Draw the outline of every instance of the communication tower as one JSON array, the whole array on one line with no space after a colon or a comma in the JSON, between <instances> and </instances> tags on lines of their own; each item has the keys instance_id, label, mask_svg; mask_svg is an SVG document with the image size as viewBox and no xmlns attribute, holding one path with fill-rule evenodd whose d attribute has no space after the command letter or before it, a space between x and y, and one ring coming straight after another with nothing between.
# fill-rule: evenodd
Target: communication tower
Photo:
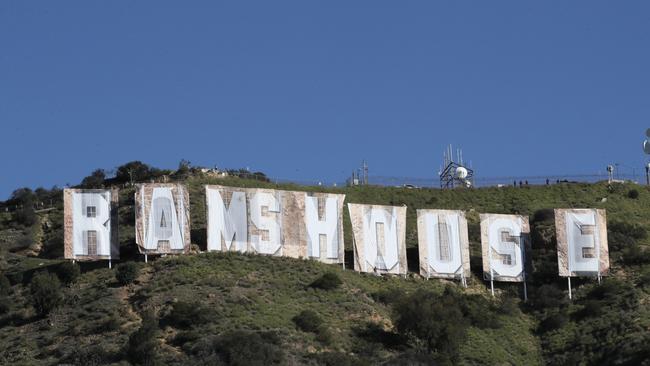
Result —
<instances>
[{"instance_id":1,"label":"communication tower","mask_svg":"<svg viewBox=\"0 0 650 366\"><path fill-rule=\"evenodd\" d=\"M456 153L456 159L454 159L453 149L450 144L443 155L443 165L439 171L440 183L440 187L444 189L447 188L464 187L469 188L474 185L474 171L468 166L464 165L462 150L457 148Z\"/></svg>"}]
</instances>

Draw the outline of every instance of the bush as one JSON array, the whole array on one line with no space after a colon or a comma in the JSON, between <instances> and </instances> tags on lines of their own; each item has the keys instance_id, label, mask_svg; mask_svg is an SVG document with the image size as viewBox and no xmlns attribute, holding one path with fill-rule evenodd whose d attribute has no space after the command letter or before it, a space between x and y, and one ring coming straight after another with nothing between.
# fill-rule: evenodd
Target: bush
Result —
<instances>
[{"instance_id":1,"label":"bush","mask_svg":"<svg viewBox=\"0 0 650 366\"><path fill-rule=\"evenodd\" d=\"M425 290L419 290L398 303L393 308L393 323L398 331L407 336L414 337L423 342L429 352L448 356L452 360L458 356L458 347L465 337L468 324L453 296L448 296L448 290L441 296Z\"/></svg>"},{"instance_id":2,"label":"bush","mask_svg":"<svg viewBox=\"0 0 650 366\"><path fill-rule=\"evenodd\" d=\"M363 366L370 365L370 363L366 361L356 358L345 353L339 352L321 352L323 353L318 353L312 356L317 361L319 365L328 366Z\"/></svg>"},{"instance_id":3,"label":"bush","mask_svg":"<svg viewBox=\"0 0 650 366\"><path fill-rule=\"evenodd\" d=\"M376 292L371 295L374 300L387 305L395 304L399 301L405 296L405 292L401 289L394 287L396 288L390 288L385 290L381 290Z\"/></svg>"},{"instance_id":4,"label":"bush","mask_svg":"<svg viewBox=\"0 0 650 366\"><path fill-rule=\"evenodd\" d=\"M634 189L630 189L632 190L629 190L627 196L631 199L637 199L639 197L639 193L638 190Z\"/></svg>"},{"instance_id":5,"label":"bush","mask_svg":"<svg viewBox=\"0 0 650 366\"><path fill-rule=\"evenodd\" d=\"M233 366L259 366L278 365L283 364L284 358L284 353L280 345L280 341L275 333L267 332L262 334L254 332L239 330L227 332L217 337L204 338L193 347L191 351L203 364L217 365L223 363Z\"/></svg>"},{"instance_id":6,"label":"bush","mask_svg":"<svg viewBox=\"0 0 650 366\"><path fill-rule=\"evenodd\" d=\"M127 285L132 283L136 280L139 275L140 268L136 263L132 262L127 262L125 263L119 264L116 268L115 276L117 281L122 285Z\"/></svg>"},{"instance_id":7,"label":"bush","mask_svg":"<svg viewBox=\"0 0 650 366\"><path fill-rule=\"evenodd\" d=\"M636 243L622 250L621 258L623 263L629 265L634 265L645 264L650 263L650 251L642 247Z\"/></svg>"},{"instance_id":8,"label":"bush","mask_svg":"<svg viewBox=\"0 0 650 366\"><path fill-rule=\"evenodd\" d=\"M11 304L10 300L7 296L3 295L0 295L0 315L2 315L6 313L10 310L10 304ZM1 325L0 327L1 329Z\"/></svg>"},{"instance_id":9,"label":"bush","mask_svg":"<svg viewBox=\"0 0 650 366\"><path fill-rule=\"evenodd\" d=\"M76 281L80 275L80 268L78 264L70 262L64 262L57 266L56 271L57 276L58 276L62 283L66 284L70 284Z\"/></svg>"},{"instance_id":10,"label":"bush","mask_svg":"<svg viewBox=\"0 0 650 366\"><path fill-rule=\"evenodd\" d=\"M110 364L111 362L111 355L105 349L98 345L92 345L85 347L79 347L73 348L72 352L64 359L66 364L90 366L96 366Z\"/></svg>"},{"instance_id":11,"label":"bush","mask_svg":"<svg viewBox=\"0 0 650 366\"><path fill-rule=\"evenodd\" d=\"M327 272L317 279L310 284L310 287L315 288L326 290L332 290L337 288L342 285L342 281L336 273L332 272Z\"/></svg>"},{"instance_id":12,"label":"bush","mask_svg":"<svg viewBox=\"0 0 650 366\"><path fill-rule=\"evenodd\" d=\"M14 213L14 219L17 223L22 225L26 227L31 227L37 223L38 218L32 206L31 205L27 206L27 205Z\"/></svg>"},{"instance_id":13,"label":"bush","mask_svg":"<svg viewBox=\"0 0 650 366\"><path fill-rule=\"evenodd\" d=\"M561 312L553 313L543 319L540 323L538 329L541 332L547 332L558 329L564 326L569 321L569 317L565 314Z\"/></svg>"},{"instance_id":14,"label":"bush","mask_svg":"<svg viewBox=\"0 0 650 366\"><path fill-rule=\"evenodd\" d=\"M153 366L159 364L157 356L158 350L158 343L156 339L158 331L158 326L156 318L153 312L148 311L143 314L142 323L138 330L137 330L130 335L128 342L128 347L126 351L127 357L130 362L136 365L140 365Z\"/></svg>"},{"instance_id":15,"label":"bush","mask_svg":"<svg viewBox=\"0 0 650 366\"><path fill-rule=\"evenodd\" d=\"M320 327L323 323L323 321L317 313L311 310L303 310L302 312L292 318L292 321L302 330L306 332L310 332L317 333Z\"/></svg>"},{"instance_id":16,"label":"bush","mask_svg":"<svg viewBox=\"0 0 650 366\"><path fill-rule=\"evenodd\" d=\"M11 286L10 282L6 276L2 275L0 275L0 296L7 295L9 295L11 291Z\"/></svg>"},{"instance_id":17,"label":"bush","mask_svg":"<svg viewBox=\"0 0 650 366\"><path fill-rule=\"evenodd\" d=\"M546 284L548 285L543 285L538 288L531 288L529 306L536 310L540 310L558 308L565 306L569 303L567 296L563 290L554 285Z\"/></svg>"},{"instance_id":18,"label":"bush","mask_svg":"<svg viewBox=\"0 0 650 366\"><path fill-rule=\"evenodd\" d=\"M173 304L171 312L165 317L165 321L171 325L180 328L186 329L198 325L204 324L208 322L212 319L212 310L197 302L188 302L180 301Z\"/></svg>"},{"instance_id":19,"label":"bush","mask_svg":"<svg viewBox=\"0 0 650 366\"><path fill-rule=\"evenodd\" d=\"M37 312L42 315L45 315L60 305L63 299L60 282L57 276L46 272L42 272L35 275L31 280L30 289L33 305Z\"/></svg>"}]
</instances>

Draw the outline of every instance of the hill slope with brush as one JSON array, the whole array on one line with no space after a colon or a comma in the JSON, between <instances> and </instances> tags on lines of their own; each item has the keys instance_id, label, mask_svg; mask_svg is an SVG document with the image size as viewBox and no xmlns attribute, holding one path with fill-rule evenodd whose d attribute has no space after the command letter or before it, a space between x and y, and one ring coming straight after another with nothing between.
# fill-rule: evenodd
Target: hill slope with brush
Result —
<instances>
[{"instance_id":1,"label":"hill slope with brush","mask_svg":"<svg viewBox=\"0 0 650 366\"><path fill-rule=\"evenodd\" d=\"M61 190L17 190L4 205L13 209L0 214L0 364L32 365L57 364L97 365L101 364L256 365L280 364L297 365L428 365L432 364L495 365L638 365L650 359L650 255L647 231L650 224L650 190L634 184L577 184L461 190L409 189L371 186L336 188L277 185L261 180L213 177L189 170L172 174L171 179L187 183L191 199L193 254L155 259L143 264L134 243L133 189L124 180L84 179L84 187L119 185L121 262L111 270L102 262L72 265L63 261ZM409 268L417 270L416 208L462 209L468 213L472 273L467 290L454 281L427 280L412 272L406 277L377 277L307 260L223 253L205 253L205 184L346 193L346 202L407 205L407 240ZM600 286L593 279L575 279L573 301L567 299L565 280L558 277L552 208L606 208L612 270ZM529 301L523 303L520 284L496 283L497 296L493 299L481 275L479 213L483 212L524 214L531 218L533 271L529 275ZM351 227L346 211L344 221L347 266L351 264ZM161 175L150 169L135 180L148 181Z\"/></svg>"}]
</instances>

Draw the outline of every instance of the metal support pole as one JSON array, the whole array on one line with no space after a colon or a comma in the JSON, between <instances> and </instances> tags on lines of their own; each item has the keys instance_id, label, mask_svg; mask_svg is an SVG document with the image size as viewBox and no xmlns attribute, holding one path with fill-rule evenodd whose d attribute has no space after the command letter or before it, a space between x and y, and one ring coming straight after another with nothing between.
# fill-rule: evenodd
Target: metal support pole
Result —
<instances>
[{"instance_id":1,"label":"metal support pole","mask_svg":"<svg viewBox=\"0 0 650 366\"><path fill-rule=\"evenodd\" d=\"M112 267L112 261L109 257L108 266L108 268L111 269Z\"/></svg>"},{"instance_id":2,"label":"metal support pole","mask_svg":"<svg viewBox=\"0 0 650 366\"><path fill-rule=\"evenodd\" d=\"M527 302L528 298L527 293L527 286L526 281L525 279L523 283L524 297L524 302Z\"/></svg>"},{"instance_id":3,"label":"metal support pole","mask_svg":"<svg viewBox=\"0 0 650 366\"><path fill-rule=\"evenodd\" d=\"M144 254L144 257L145 263L148 263L148 258L147 254Z\"/></svg>"},{"instance_id":4,"label":"metal support pole","mask_svg":"<svg viewBox=\"0 0 650 366\"><path fill-rule=\"evenodd\" d=\"M568 293L569 299L572 299L572 295L571 282L571 277L569 277L571 276L567 277L568 281Z\"/></svg>"}]
</instances>

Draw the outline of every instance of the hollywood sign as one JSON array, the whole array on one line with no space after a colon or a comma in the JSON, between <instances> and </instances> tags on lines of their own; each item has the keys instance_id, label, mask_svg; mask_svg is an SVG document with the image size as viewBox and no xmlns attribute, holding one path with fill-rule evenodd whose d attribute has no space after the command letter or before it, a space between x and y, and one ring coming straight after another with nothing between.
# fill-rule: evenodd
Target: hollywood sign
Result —
<instances>
[{"instance_id":1,"label":"hollywood sign","mask_svg":"<svg viewBox=\"0 0 650 366\"><path fill-rule=\"evenodd\" d=\"M328 263L344 263L343 214L345 194L307 192L209 185L205 187L207 222L207 251L252 253L312 259ZM189 194L182 184L142 184L135 187L135 220L136 242L141 254L186 254L190 247ZM382 274L406 274L408 269L406 254L406 206L388 206L348 203L353 241L354 267L355 271ZM91 190L65 189L64 194L65 259L91 260L119 258L119 246L117 235L117 190ZM468 226L464 212L455 210L417 210L417 224L420 274L425 277L466 280L470 273ZM560 276L603 276L609 269L605 210L587 209L557 209L555 213L558 249L558 267ZM516 215L480 214L483 276L485 280L520 282L525 281L530 233L528 217Z\"/></svg>"}]
</instances>

